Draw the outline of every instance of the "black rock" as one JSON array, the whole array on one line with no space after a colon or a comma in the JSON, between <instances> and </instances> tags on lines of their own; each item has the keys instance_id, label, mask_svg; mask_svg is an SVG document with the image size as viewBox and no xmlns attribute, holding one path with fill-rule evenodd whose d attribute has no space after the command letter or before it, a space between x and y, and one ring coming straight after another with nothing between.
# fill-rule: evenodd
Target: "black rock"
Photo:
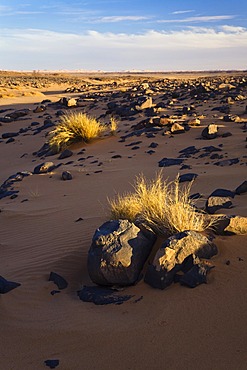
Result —
<instances>
[{"instance_id":1,"label":"black rock","mask_svg":"<svg viewBox=\"0 0 247 370\"><path fill-rule=\"evenodd\" d=\"M72 180L72 178L73 178L71 173L68 171L63 171L61 176L62 180L67 181L68 180Z\"/></svg>"},{"instance_id":2,"label":"black rock","mask_svg":"<svg viewBox=\"0 0 247 370\"><path fill-rule=\"evenodd\" d=\"M239 195L247 192L247 181L244 181L243 183L236 188L235 193Z\"/></svg>"},{"instance_id":3,"label":"black rock","mask_svg":"<svg viewBox=\"0 0 247 370\"><path fill-rule=\"evenodd\" d=\"M52 369L56 368L59 364L59 360L57 359L48 359L50 360L45 360L44 362L46 366L51 368Z\"/></svg>"},{"instance_id":4,"label":"black rock","mask_svg":"<svg viewBox=\"0 0 247 370\"><path fill-rule=\"evenodd\" d=\"M55 166L53 162L45 162L35 167L33 173L36 174L42 174L50 172L53 170L54 170Z\"/></svg>"},{"instance_id":5,"label":"black rock","mask_svg":"<svg viewBox=\"0 0 247 370\"><path fill-rule=\"evenodd\" d=\"M67 149L66 149L59 155L58 159L64 159L72 156L73 154L73 152L71 150Z\"/></svg>"},{"instance_id":6,"label":"black rock","mask_svg":"<svg viewBox=\"0 0 247 370\"><path fill-rule=\"evenodd\" d=\"M176 158L164 158L157 163L159 163L159 167L167 167L175 165L179 165L182 164L183 160L184 159Z\"/></svg>"},{"instance_id":7,"label":"black rock","mask_svg":"<svg viewBox=\"0 0 247 370\"><path fill-rule=\"evenodd\" d=\"M79 299L85 302L91 302L97 305L103 305L114 304L119 305L133 297L132 295L122 295L116 294L116 290L110 288L106 288L94 286L85 286L79 291L78 292Z\"/></svg>"},{"instance_id":8,"label":"black rock","mask_svg":"<svg viewBox=\"0 0 247 370\"><path fill-rule=\"evenodd\" d=\"M210 153L215 152L219 152L223 150L219 148L214 146L207 146L202 148L205 152Z\"/></svg>"},{"instance_id":9,"label":"black rock","mask_svg":"<svg viewBox=\"0 0 247 370\"><path fill-rule=\"evenodd\" d=\"M188 182L192 181L198 177L198 175L194 173L188 173L186 174L180 175L179 178L179 183L185 182L190 181Z\"/></svg>"},{"instance_id":10,"label":"black rock","mask_svg":"<svg viewBox=\"0 0 247 370\"><path fill-rule=\"evenodd\" d=\"M0 294L5 294L18 287L22 284L18 283L6 280L6 279L1 276L0 277Z\"/></svg>"},{"instance_id":11,"label":"black rock","mask_svg":"<svg viewBox=\"0 0 247 370\"><path fill-rule=\"evenodd\" d=\"M198 149L194 146L190 146L188 147L187 147L179 151L179 153L181 153L180 157L183 157L188 158L195 154L199 152L200 150Z\"/></svg>"},{"instance_id":12,"label":"black rock","mask_svg":"<svg viewBox=\"0 0 247 370\"><path fill-rule=\"evenodd\" d=\"M14 142L16 140L12 137L10 138L6 141L6 145L7 144Z\"/></svg>"},{"instance_id":13,"label":"black rock","mask_svg":"<svg viewBox=\"0 0 247 370\"><path fill-rule=\"evenodd\" d=\"M183 264L188 261L185 259L191 255L194 255L199 258L204 258L208 259L217 254L217 247L209 238L195 231L185 231L172 236L163 242L161 247L157 252L151 265L149 265L145 276L144 281L155 288L164 289L173 283L177 273L183 269Z\"/></svg>"},{"instance_id":14,"label":"black rock","mask_svg":"<svg viewBox=\"0 0 247 370\"><path fill-rule=\"evenodd\" d=\"M215 196L211 196L207 199L206 206L206 210L209 214L213 214L220 209L227 209L232 208L232 202L230 198L228 197L221 197Z\"/></svg>"},{"instance_id":15,"label":"black rock","mask_svg":"<svg viewBox=\"0 0 247 370\"><path fill-rule=\"evenodd\" d=\"M149 148L153 148L153 149L157 147L158 145L158 143L152 142L149 146Z\"/></svg>"},{"instance_id":16,"label":"black rock","mask_svg":"<svg viewBox=\"0 0 247 370\"><path fill-rule=\"evenodd\" d=\"M218 127L218 126L214 124L210 124L205 128L204 128L201 134L203 138L208 140L215 139L217 137Z\"/></svg>"},{"instance_id":17,"label":"black rock","mask_svg":"<svg viewBox=\"0 0 247 370\"><path fill-rule=\"evenodd\" d=\"M220 166L222 167L227 166L231 166L231 165L239 163L239 159L238 158L235 158L231 159L227 159L214 163L214 165Z\"/></svg>"},{"instance_id":18,"label":"black rock","mask_svg":"<svg viewBox=\"0 0 247 370\"><path fill-rule=\"evenodd\" d=\"M179 281L181 285L185 285L191 288L194 288L199 285L205 283L207 283L207 274L212 268L212 266L208 266L208 265L202 262L197 264L196 264L187 272L183 275L181 277Z\"/></svg>"},{"instance_id":19,"label":"black rock","mask_svg":"<svg viewBox=\"0 0 247 370\"><path fill-rule=\"evenodd\" d=\"M122 286L131 285L137 282L145 262L151 251L156 238L153 232L149 231L143 230L127 220L113 220L105 223L99 228L95 232L88 254L88 269L89 275L93 282L97 284L107 286L118 285Z\"/></svg>"},{"instance_id":20,"label":"black rock","mask_svg":"<svg viewBox=\"0 0 247 370\"><path fill-rule=\"evenodd\" d=\"M19 133L17 132L9 132L7 133L3 133L2 136L3 139L7 139L15 137L19 135Z\"/></svg>"},{"instance_id":21,"label":"black rock","mask_svg":"<svg viewBox=\"0 0 247 370\"><path fill-rule=\"evenodd\" d=\"M210 196L221 197L229 197L234 198L235 196L235 192L229 191L231 190L223 189L219 188L219 189L214 190Z\"/></svg>"},{"instance_id":22,"label":"black rock","mask_svg":"<svg viewBox=\"0 0 247 370\"><path fill-rule=\"evenodd\" d=\"M63 277L58 274L54 272L51 272L49 277L49 281L53 281L57 286L58 288L62 290L63 289L67 288L68 284L68 283Z\"/></svg>"}]
</instances>

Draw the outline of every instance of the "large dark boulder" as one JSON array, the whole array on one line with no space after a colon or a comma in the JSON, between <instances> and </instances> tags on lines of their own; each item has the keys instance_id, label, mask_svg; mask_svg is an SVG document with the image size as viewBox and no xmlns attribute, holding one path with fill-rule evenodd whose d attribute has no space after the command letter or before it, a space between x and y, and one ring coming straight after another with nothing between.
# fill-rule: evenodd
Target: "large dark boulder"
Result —
<instances>
[{"instance_id":1,"label":"large dark boulder","mask_svg":"<svg viewBox=\"0 0 247 370\"><path fill-rule=\"evenodd\" d=\"M174 235L164 241L162 245L155 255L153 262L149 265L144 279L146 283L155 288L164 289L173 283L176 275L179 271L183 271L187 262L187 258L191 255L195 255L196 257L209 259L217 253L217 247L209 238L195 231L185 231Z\"/></svg>"},{"instance_id":2,"label":"large dark boulder","mask_svg":"<svg viewBox=\"0 0 247 370\"><path fill-rule=\"evenodd\" d=\"M209 140L213 139L217 137L218 127L218 126L214 124L210 124L205 128L204 128L201 134L203 138Z\"/></svg>"},{"instance_id":3,"label":"large dark boulder","mask_svg":"<svg viewBox=\"0 0 247 370\"><path fill-rule=\"evenodd\" d=\"M154 234L150 231L144 231L132 223L127 220L113 220L105 223L98 229L96 230L92 240L92 243L88 253L88 269L89 275L93 282L100 285L110 286L115 285L125 286L134 284L138 279L145 262L151 251L156 238Z\"/></svg>"}]
</instances>

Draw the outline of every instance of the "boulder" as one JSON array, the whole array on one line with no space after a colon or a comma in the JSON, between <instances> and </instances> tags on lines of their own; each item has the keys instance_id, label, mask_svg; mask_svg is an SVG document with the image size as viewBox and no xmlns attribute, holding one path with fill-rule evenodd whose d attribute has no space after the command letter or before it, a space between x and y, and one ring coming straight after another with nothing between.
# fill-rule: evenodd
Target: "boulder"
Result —
<instances>
[{"instance_id":1,"label":"boulder","mask_svg":"<svg viewBox=\"0 0 247 370\"><path fill-rule=\"evenodd\" d=\"M59 159L64 159L68 158L73 155L73 152L71 150L67 149L66 149L62 151L58 158Z\"/></svg>"},{"instance_id":2,"label":"boulder","mask_svg":"<svg viewBox=\"0 0 247 370\"><path fill-rule=\"evenodd\" d=\"M217 247L209 238L195 231L185 231L174 235L164 241L161 247L157 252L152 263L148 267L144 280L150 285L155 288L164 289L174 282L175 276L178 272L183 270L187 263L187 258L191 255L195 255L196 257L209 259L217 253Z\"/></svg>"},{"instance_id":3,"label":"boulder","mask_svg":"<svg viewBox=\"0 0 247 370\"><path fill-rule=\"evenodd\" d=\"M126 220L112 220L105 223L96 230L92 240L92 243L88 253L88 269L89 275L93 282L100 285L110 286L115 285L125 286L134 284L138 279L142 270L143 266L151 251L156 238L153 232L142 230L134 224Z\"/></svg>"},{"instance_id":4,"label":"boulder","mask_svg":"<svg viewBox=\"0 0 247 370\"><path fill-rule=\"evenodd\" d=\"M204 128L201 134L203 138L209 140L213 139L217 137L218 127L218 126L214 124L210 124L205 128Z\"/></svg>"},{"instance_id":5,"label":"boulder","mask_svg":"<svg viewBox=\"0 0 247 370\"><path fill-rule=\"evenodd\" d=\"M70 98L64 97L60 99L60 103L65 106L68 107L72 107L77 105L77 100L73 98Z\"/></svg>"},{"instance_id":6,"label":"boulder","mask_svg":"<svg viewBox=\"0 0 247 370\"><path fill-rule=\"evenodd\" d=\"M200 124L201 123L199 118L193 118L195 119L191 119L188 121L188 125L193 126L199 126Z\"/></svg>"},{"instance_id":7,"label":"boulder","mask_svg":"<svg viewBox=\"0 0 247 370\"><path fill-rule=\"evenodd\" d=\"M189 182L195 180L198 176L198 174L192 173L185 173L187 174L180 175L179 178L179 183L185 182Z\"/></svg>"}]
</instances>

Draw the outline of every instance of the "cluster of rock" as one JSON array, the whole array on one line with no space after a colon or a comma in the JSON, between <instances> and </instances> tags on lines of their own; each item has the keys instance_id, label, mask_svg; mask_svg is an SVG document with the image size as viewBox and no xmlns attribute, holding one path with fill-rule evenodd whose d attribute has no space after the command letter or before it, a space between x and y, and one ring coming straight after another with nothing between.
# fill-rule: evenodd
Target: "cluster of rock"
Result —
<instances>
[{"instance_id":1,"label":"cluster of rock","mask_svg":"<svg viewBox=\"0 0 247 370\"><path fill-rule=\"evenodd\" d=\"M143 270L145 264L153 249L156 239L155 234L149 230L141 229L134 224L126 220L116 220L107 222L97 229L93 237L92 244L88 253L88 270L90 277L94 283L103 286L125 286L137 283ZM211 239L195 231L186 231L172 236L163 242L161 248L157 251L153 260L148 266L144 277L144 281L153 287L163 289L175 282L179 282L183 285L193 287L206 282L206 276L211 267L208 263L200 260L201 258L208 259L217 254L217 248Z\"/></svg>"}]
</instances>

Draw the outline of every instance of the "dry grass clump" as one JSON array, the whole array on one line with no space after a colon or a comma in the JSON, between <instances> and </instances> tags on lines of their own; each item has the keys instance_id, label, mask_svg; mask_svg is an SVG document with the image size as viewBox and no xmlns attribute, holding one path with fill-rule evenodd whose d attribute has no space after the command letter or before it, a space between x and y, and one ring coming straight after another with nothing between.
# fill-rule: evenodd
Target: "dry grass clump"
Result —
<instances>
[{"instance_id":1,"label":"dry grass clump","mask_svg":"<svg viewBox=\"0 0 247 370\"><path fill-rule=\"evenodd\" d=\"M111 117L110 120L110 131L111 135L116 135L116 133L118 126L118 121L113 117Z\"/></svg>"},{"instance_id":2,"label":"dry grass clump","mask_svg":"<svg viewBox=\"0 0 247 370\"><path fill-rule=\"evenodd\" d=\"M99 137L101 133L105 131L106 127L94 118L90 117L84 113L71 113L62 116L59 124L49 134L49 146L54 148L55 147L58 151L71 144L76 142L83 141L87 143Z\"/></svg>"},{"instance_id":3,"label":"dry grass clump","mask_svg":"<svg viewBox=\"0 0 247 370\"><path fill-rule=\"evenodd\" d=\"M116 199L108 201L110 205L111 215L112 219L127 219L133 222L141 222L152 229L158 234L174 233L188 230L192 230L201 232L210 227L216 220L206 217L206 214L200 211L195 208L195 201L189 198L192 182L189 185L180 187L178 177L173 181L169 183L164 180L161 172L152 180L147 180L142 174L137 178L134 186L134 192L123 195L124 196L117 195Z\"/></svg>"}]
</instances>

